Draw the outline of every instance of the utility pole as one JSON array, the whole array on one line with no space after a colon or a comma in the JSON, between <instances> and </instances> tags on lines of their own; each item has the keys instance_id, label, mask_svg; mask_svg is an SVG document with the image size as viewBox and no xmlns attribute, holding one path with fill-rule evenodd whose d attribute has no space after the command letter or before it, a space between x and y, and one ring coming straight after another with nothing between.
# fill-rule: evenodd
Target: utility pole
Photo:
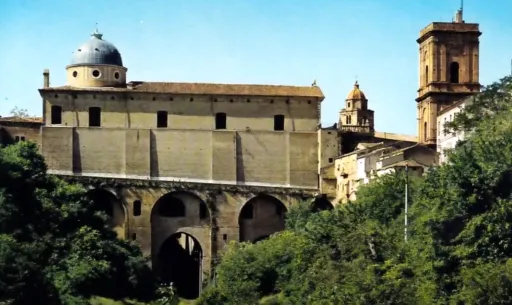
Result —
<instances>
[{"instance_id":1,"label":"utility pole","mask_svg":"<svg viewBox=\"0 0 512 305\"><path fill-rule=\"evenodd\" d=\"M405 209L404 228L404 238L405 242L407 242L408 234L407 230L408 228L408 164L406 164L405 167Z\"/></svg>"}]
</instances>

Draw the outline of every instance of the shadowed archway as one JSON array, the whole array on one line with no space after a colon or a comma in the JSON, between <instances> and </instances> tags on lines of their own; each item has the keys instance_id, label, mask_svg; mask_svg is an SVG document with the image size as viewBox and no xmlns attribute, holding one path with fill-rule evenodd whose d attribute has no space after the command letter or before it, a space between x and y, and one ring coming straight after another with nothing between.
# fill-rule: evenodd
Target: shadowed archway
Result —
<instances>
[{"instance_id":1,"label":"shadowed archway","mask_svg":"<svg viewBox=\"0 0 512 305\"><path fill-rule=\"evenodd\" d=\"M107 190L99 188L89 190L86 194L87 196L93 203L95 209L100 210L106 213L109 218L109 223L117 233L119 237L124 238L124 228L126 216L124 207L118 198L111 192Z\"/></svg>"},{"instance_id":2,"label":"shadowed archway","mask_svg":"<svg viewBox=\"0 0 512 305\"><path fill-rule=\"evenodd\" d=\"M196 195L192 193L181 191L177 192L171 192L164 195L158 199L153 207L151 214L151 223L157 225L159 218L166 219L167 222L173 219L177 220L181 218L186 218L188 222L193 222L199 224L199 222L208 221L210 218L210 214L208 208L203 200Z\"/></svg>"},{"instance_id":3,"label":"shadowed archway","mask_svg":"<svg viewBox=\"0 0 512 305\"><path fill-rule=\"evenodd\" d=\"M318 212L326 210L332 210L334 207L330 201L324 196L319 196L318 198L317 196L311 204L311 210L314 212Z\"/></svg>"},{"instance_id":4,"label":"shadowed archway","mask_svg":"<svg viewBox=\"0 0 512 305\"><path fill-rule=\"evenodd\" d=\"M172 235L164 241L161 247L157 258L159 267L158 275L162 283L167 285L172 284L176 289L177 294L181 297L187 299L196 299L199 295L201 291L202 281L202 265L203 251L201 246L197 240L193 236L186 233L179 232Z\"/></svg>"},{"instance_id":5,"label":"shadowed archway","mask_svg":"<svg viewBox=\"0 0 512 305\"><path fill-rule=\"evenodd\" d=\"M151 212L151 239L152 267L154 272L165 283L173 282L181 297L189 299L193 299L197 297L201 287L202 275L203 270L208 270L210 264L211 242L211 214L206 204L199 196L192 192L182 191L175 191L164 194L156 201Z\"/></svg>"},{"instance_id":6,"label":"shadowed archway","mask_svg":"<svg viewBox=\"0 0 512 305\"><path fill-rule=\"evenodd\" d=\"M287 210L284 204L276 198L272 196L264 194L260 194L246 202L242 208L239 215L239 235L240 241L249 241L253 242L261 240L262 237L267 237L279 231L284 230L285 226L284 216Z\"/></svg>"}]
</instances>

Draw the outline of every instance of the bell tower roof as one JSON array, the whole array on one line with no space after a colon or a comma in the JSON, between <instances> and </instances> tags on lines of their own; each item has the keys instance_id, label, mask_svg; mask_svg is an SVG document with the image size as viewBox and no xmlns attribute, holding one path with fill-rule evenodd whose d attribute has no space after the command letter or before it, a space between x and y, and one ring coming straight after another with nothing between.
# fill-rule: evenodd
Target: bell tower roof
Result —
<instances>
[{"instance_id":1,"label":"bell tower roof","mask_svg":"<svg viewBox=\"0 0 512 305\"><path fill-rule=\"evenodd\" d=\"M366 101L367 100L365 95L363 91L360 89L358 81L356 81L353 88L348 94L346 100L362 100Z\"/></svg>"}]
</instances>

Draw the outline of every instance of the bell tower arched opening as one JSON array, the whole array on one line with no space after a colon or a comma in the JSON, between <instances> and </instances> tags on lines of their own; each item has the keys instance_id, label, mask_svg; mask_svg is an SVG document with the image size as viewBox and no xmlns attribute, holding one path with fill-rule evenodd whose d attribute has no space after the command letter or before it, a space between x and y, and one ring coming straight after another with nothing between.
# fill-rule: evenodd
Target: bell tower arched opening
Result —
<instances>
[{"instance_id":1,"label":"bell tower arched opening","mask_svg":"<svg viewBox=\"0 0 512 305\"><path fill-rule=\"evenodd\" d=\"M449 71L449 75L450 83L459 83L459 74L460 66L458 62L451 62L450 64Z\"/></svg>"}]
</instances>

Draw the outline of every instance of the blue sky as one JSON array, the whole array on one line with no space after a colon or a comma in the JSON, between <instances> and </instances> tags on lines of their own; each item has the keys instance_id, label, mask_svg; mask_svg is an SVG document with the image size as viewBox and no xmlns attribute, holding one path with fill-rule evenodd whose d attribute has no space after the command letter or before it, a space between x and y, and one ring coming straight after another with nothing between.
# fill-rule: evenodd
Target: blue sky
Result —
<instances>
[{"instance_id":1,"label":"blue sky","mask_svg":"<svg viewBox=\"0 0 512 305\"><path fill-rule=\"evenodd\" d=\"M420 30L433 21L450 21L461 0L190 0L96 0L80 1L58 0L1 0L0 5L0 69L0 115L7 115L13 107L27 108L32 115L41 115L42 104L37 89L42 86L42 70L49 67L51 73L51 86L65 85L65 66L69 63L72 51L89 38L97 22L105 39L115 44L121 51L129 80L309 85L316 79L326 97L322 105L322 123L327 126L337 121L338 113L356 78L369 99L369 105L375 112L376 130L416 135L416 92L418 85L418 46L416 40ZM510 73L512 53L512 20L510 16L512 1L496 0L464 0L466 22L479 22L481 30L480 82L488 84Z\"/></svg>"}]
</instances>

